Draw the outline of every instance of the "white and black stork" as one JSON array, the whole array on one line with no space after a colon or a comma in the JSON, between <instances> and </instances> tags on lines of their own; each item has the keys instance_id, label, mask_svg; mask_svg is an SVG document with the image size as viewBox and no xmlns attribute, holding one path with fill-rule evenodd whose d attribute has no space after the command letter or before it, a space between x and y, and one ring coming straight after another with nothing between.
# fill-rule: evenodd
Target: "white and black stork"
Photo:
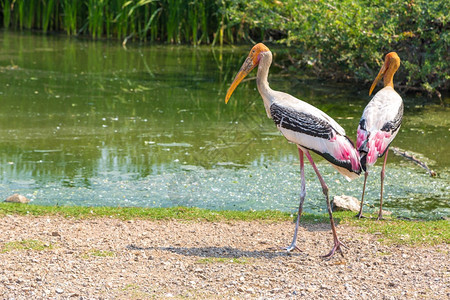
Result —
<instances>
[{"instance_id":1,"label":"white and black stork","mask_svg":"<svg viewBox=\"0 0 450 300\"><path fill-rule=\"evenodd\" d=\"M394 90L393 77L400 65L400 59L396 52L391 52L386 55L384 64L379 72L370 89L369 96L379 81L383 78L384 84L384 88L379 91L375 95L365 108L361 117L357 131L357 148L359 152L362 169L365 170L363 190L361 199L360 210L356 217L362 218L362 214L365 190L369 167L375 163L378 157L385 155L381 176L380 209L378 215L378 219L382 219L383 188L388 151L389 146L399 131L401 125L403 114L403 101L399 94Z\"/></svg>"},{"instance_id":2,"label":"white and black stork","mask_svg":"<svg viewBox=\"0 0 450 300\"><path fill-rule=\"evenodd\" d=\"M227 103L233 92L246 75L254 68L258 66L256 82L259 92L262 96L267 116L273 120L278 128L287 140L297 145L300 159L301 184L300 201L294 235L291 245L285 248L288 252L296 249L300 250L296 245L299 223L302 212L302 208L306 193L303 155L304 153L312 166L321 184L323 193L326 199L334 241L334 245L330 252L322 257L328 258L334 255L335 251L339 251L343 255L341 247L345 245L338 239L335 227L328 192L328 188L318 170L311 156L309 151L313 151L326 159L343 175L349 180L358 177L361 171L359 156L351 140L346 136L343 128L334 120L325 113L317 108L286 93L272 90L268 83L268 76L269 68L272 62L272 53L264 44L260 43L253 47L231 85L227 93L225 101Z\"/></svg>"}]
</instances>

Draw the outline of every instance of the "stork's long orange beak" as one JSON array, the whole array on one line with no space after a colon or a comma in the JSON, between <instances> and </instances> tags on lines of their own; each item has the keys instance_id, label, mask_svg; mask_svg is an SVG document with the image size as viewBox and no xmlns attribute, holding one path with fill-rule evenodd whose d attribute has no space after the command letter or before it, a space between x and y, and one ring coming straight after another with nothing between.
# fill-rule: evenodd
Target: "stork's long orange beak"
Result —
<instances>
[{"instance_id":1,"label":"stork's long orange beak","mask_svg":"<svg viewBox=\"0 0 450 300\"><path fill-rule=\"evenodd\" d=\"M250 72L257 64L254 64L253 59L250 55L249 55L241 67L239 71L228 90L226 95L225 102L226 103L228 102L232 94L236 88L240 83Z\"/></svg>"},{"instance_id":2,"label":"stork's long orange beak","mask_svg":"<svg viewBox=\"0 0 450 300\"><path fill-rule=\"evenodd\" d=\"M370 88L369 92L369 96L370 96L372 92L378 83L383 77L387 69L387 65L385 61L377 76L373 82Z\"/></svg>"}]
</instances>

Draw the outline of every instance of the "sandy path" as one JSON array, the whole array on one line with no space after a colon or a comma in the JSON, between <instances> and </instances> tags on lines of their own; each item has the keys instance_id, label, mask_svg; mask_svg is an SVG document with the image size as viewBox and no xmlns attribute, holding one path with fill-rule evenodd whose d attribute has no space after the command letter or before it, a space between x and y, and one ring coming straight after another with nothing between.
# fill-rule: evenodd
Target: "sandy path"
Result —
<instances>
[{"instance_id":1,"label":"sandy path","mask_svg":"<svg viewBox=\"0 0 450 300\"><path fill-rule=\"evenodd\" d=\"M337 255L329 261L322 260L319 255L328 253L332 245L332 237L328 225L310 225L301 228L299 242L302 252L289 255L277 248L289 245L293 230L293 224L289 222L235 222L221 223L178 221L147 221L143 220L123 221L108 218L80 220L57 217L6 216L0 219L0 248L11 247L13 241L38 240L51 247L45 250L12 250L0 253L0 299L117 299L178 298L213 299L227 298L243 299L327 298L362 299L450 299L450 258L448 245L428 247L387 246L377 242L377 236L364 234L352 227L338 226L338 233L349 248L345 253L344 259Z\"/></svg>"}]
</instances>

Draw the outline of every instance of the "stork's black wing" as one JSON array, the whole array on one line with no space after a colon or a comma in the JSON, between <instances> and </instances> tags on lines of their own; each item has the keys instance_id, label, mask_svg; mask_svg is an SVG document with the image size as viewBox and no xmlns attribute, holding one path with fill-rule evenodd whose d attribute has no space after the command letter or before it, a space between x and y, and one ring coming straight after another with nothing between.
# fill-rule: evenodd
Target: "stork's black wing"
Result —
<instances>
[{"instance_id":1,"label":"stork's black wing","mask_svg":"<svg viewBox=\"0 0 450 300\"><path fill-rule=\"evenodd\" d=\"M326 121L311 114L304 112L298 112L293 109L281 106L277 104L272 104L270 107L270 111L272 118L276 125L286 129L316 137L324 138L328 140L333 137L333 129L330 124Z\"/></svg>"}]
</instances>

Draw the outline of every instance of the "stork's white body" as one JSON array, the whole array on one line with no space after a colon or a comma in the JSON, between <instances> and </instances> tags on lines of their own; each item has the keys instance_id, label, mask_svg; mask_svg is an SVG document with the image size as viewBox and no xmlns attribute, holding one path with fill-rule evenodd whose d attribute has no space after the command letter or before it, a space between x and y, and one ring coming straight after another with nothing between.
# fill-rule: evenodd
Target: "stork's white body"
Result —
<instances>
[{"instance_id":1,"label":"stork's white body","mask_svg":"<svg viewBox=\"0 0 450 300\"><path fill-rule=\"evenodd\" d=\"M392 87L386 86L377 93L364 109L357 131L357 148L362 159L362 164L364 169L368 168L376 162L377 158L383 155L399 131L403 114L403 102L401 97Z\"/></svg>"},{"instance_id":2,"label":"stork's white body","mask_svg":"<svg viewBox=\"0 0 450 300\"><path fill-rule=\"evenodd\" d=\"M389 146L397 134L401 125L403 114L403 102L400 96L393 88L393 77L400 65L400 59L396 52L390 52L385 57L385 61L379 72L370 89L369 94L372 92L379 80L383 77L384 88L377 92L373 98L364 109L357 131L357 148L359 152L361 167L365 171L364 176L363 192L361 198L360 210L357 216L361 219L363 209L364 197L369 168L376 162L377 158L385 155L380 177L381 181L380 198L380 207L378 215L378 219L382 219L383 192L385 172Z\"/></svg>"},{"instance_id":3,"label":"stork's white body","mask_svg":"<svg viewBox=\"0 0 450 300\"><path fill-rule=\"evenodd\" d=\"M286 93L272 90L267 81L269 67L272 61L272 57L271 52L265 52L260 54L261 57L258 69L257 82L258 89L263 99L266 111L268 117L274 120L278 128L285 138L291 142L296 144L302 149L311 150L327 159L337 170L349 180L353 179L359 176L361 170L359 160L359 155L350 139L346 135L345 130L333 119L324 112L313 106Z\"/></svg>"}]
</instances>

